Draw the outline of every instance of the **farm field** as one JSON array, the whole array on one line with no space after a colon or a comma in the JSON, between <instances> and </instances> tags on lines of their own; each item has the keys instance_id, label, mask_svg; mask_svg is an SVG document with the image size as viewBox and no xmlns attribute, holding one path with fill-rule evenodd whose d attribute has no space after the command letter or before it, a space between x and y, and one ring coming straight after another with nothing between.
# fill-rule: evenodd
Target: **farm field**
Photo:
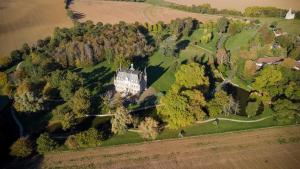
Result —
<instances>
[{"instance_id":1,"label":"farm field","mask_svg":"<svg viewBox=\"0 0 300 169\"><path fill-rule=\"evenodd\" d=\"M151 23L155 23L159 21L169 22L174 19L178 18L191 17L195 18L203 22L210 20L217 20L218 16L207 15L185 12L173 9L168 9L170 8L156 6L144 3L126 2L113 2L109 1L87 0L75 0L71 7L72 11L81 15L78 21L84 21L91 20L94 22L112 23L117 23L123 21L129 23L133 23L137 21L141 23L145 23L146 22Z\"/></svg>"},{"instance_id":2,"label":"farm field","mask_svg":"<svg viewBox=\"0 0 300 169\"><path fill-rule=\"evenodd\" d=\"M67 17L66 11L64 8L64 0L39 1L41 0L7 0L5 1L0 1L0 21L1 19L0 28L0 56L9 54L12 50L20 48L24 43L32 44L39 39L44 38L51 35L55 27L68 27L72 25L72 21Z\"/></svg>"},{"instance_id":3,"label":"farm field","mask_svg":"<svg viewBox=\"0 0 300 169\"><path fill-rule=\"evenodd\" d=\"M291 8L295 10L299 10L300 8L300 4L298 0L284 0L286 1L278 0L244 0L241 2L238 0L165 0L165 1L183 5L190 5L188 6L195 5L200 5L205 3L209 3L213 7L219 9L233 9L237 10L242 11L247 7L252 6L272 6L280 8L288 9Z\"/></svg>"},{"instance_id":4,"label":"farm field","mask_svg":"<svg viewBox=\"0 0 300 169\"><path fill-rule=\"evenodd\" d=\"M112 147L96 148L79 151L71 151L56 153L50 153L45 155L42 159L38 158L34 161L27 162L30 167L34 168L38 167L45 168L70 168L74 167L85 168L152 168L268 168L272 169L287 168L297 168L300 164L298 160L300 156L300 126L287 126L289 127L272 128L221 134L216 134L196 137L183 139L178 139L150 142L141 144L127 145Z\"/></svg>"}]
</instances>

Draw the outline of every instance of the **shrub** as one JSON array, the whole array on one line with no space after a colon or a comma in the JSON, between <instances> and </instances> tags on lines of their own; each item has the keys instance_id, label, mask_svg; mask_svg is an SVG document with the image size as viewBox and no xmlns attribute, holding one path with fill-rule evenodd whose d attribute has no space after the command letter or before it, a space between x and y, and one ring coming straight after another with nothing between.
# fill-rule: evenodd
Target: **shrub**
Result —
<instances>
[{"instance_id":1,"label":"shrub","mask_svg":"<svg viewBox=\"0 0 300 169\"><path fill-rule=\"evenodd\" d=\"M151 139L155 140L158 135L159 130L158 126L158 122L152 118L151 117L147 117L144 122L143 120L138 127L141 132L141 136L146 139Z\"/></svg>"},{"instance_id":2,"label":"shrub","mask_svg":"<svg viewBox=\"0 0 300 169\"><path fill-rule=\"evenodd\" d=\"M102 137L101 133L94 128L91 128L86 131L81 132L75 135L72 135L68 137L65 143L66 146L71 149L81 148L88 147L95 147L100 145L101 144L100 139L101 141Z\"/></svg>"},{"instance_id":3,"label":"shrub","mask_svg":"<svg viewBox=\"0 0 300 169\"><path fill-rule=\"evenodd\" d=\"M4 68L9 67L12 63L12 59L11 58L6 56L4 57L5 56L0 56L1 60L0 58L0 68Z\"/></svg>"},{"instance_id":4,"label":"shrub","mask_svg":"<svg viewBox=\"0 0 300 169\"><path fill-rule=\"evenodd\" d=\"M256 116L258 110L260 105L260 102L256 102L258 101L254 102L249 102L246 108L246 113L248 117L248 118Z\"/></svg>"},{"instance_id":5,"label":"shrub","mask_svg":"<svg viewBox=\"0 0 300 169\"><path fill-rule=\"evenodd\" d=\"M10 148L10 155L20 158L24 158L29 156L32 153L33 149L32 151L32 146L29 140L27 139L29 138L22 137L20 138L15 142L14 143Z\"/></svg>"},{"instance_id":6,"label":"shrub","mask_svg":"<svg viewBox=\"0 0 300 169\"><path fill-rule=\"evenodd\" d=\"M54 150L58 145L55 141L50 138L48 133L44 133L40 135L36 142L37 144L37 151L41 154L45 152L48 152Z\"/></svg>"}]
</instances>

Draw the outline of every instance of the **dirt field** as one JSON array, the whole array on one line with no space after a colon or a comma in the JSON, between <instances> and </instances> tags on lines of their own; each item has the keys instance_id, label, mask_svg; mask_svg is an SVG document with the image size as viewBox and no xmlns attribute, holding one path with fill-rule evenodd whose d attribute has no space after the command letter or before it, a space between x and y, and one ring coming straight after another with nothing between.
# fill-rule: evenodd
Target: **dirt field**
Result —
<instances>
[{"instance_id":1,"label":"dirt field","mask_svg":"<svg viewBox=\"0 0 300 169\"><path fill-rule=\"evenodd\" d=\"M212 168L235 169L251 169L295 169L300 167L300 126L287 127L268 129L261 129L250 131L210 135L176 140L158 141L149 143L90 149L84 151L74 152L67 152L51 154L46 155L39 165L34 165L43 168L90 168L117 169L121 168L140 169L161 169L172 168L195 169L203 168L208 169Z\"/></svg>"},{"instance_id":2,"label":"dirt field","mask_svg":"<svg viewBox=\"0 0 300 169\"><path fill-rule=\"evenodd\" d=\"M82 14L83 16L79 21L91 20L95 22L99 22L100 21L104 23L118 23L119 21L123 21L133 23L137 21L141 23L145 23L146 22L151 23L155 23L159 21L169 22L173 19L185 17L193 17L199 20L204 22L210 20L214 20L218 17L214 16L197 14L193 13L185 12L167 8L155 6L148 4L144 3L124 2L99 1L97 0L75 0L73 5L71 5L71 9L76 12Z\"/></svg>"},{"instance_id":3,"label":"dirt field","mask_svg":"<svg viewBox=\"0 0 300 169\"><path fill-rule=\"evenodd\" d=\"M295 10L300 10L300 4L299 0L241 0L243 1L239 0L164 0L171 2L184 5L199 5L204 3L208 3L212 5L212 7L220 9L234 9L242 11L247 7L252 6L273 6L275 7L288 9L291 8Z\"/></svg>"},{"instance_id":4,"label":"dirt field","mask_svg":"<svg viewBox=\"0 0 300 169\"><path fill-rule=\"evenodd\" d=\"M72 22L67 16L64 7L64 0L0 0L0 58L2 54L3 55L9 54L10 51L18 48L22 46L22 44L26 42L30 44L41 38L44 38L52 34L54 28L58 26L63 27L71 26Z\"/></svg>"}]
</instances>

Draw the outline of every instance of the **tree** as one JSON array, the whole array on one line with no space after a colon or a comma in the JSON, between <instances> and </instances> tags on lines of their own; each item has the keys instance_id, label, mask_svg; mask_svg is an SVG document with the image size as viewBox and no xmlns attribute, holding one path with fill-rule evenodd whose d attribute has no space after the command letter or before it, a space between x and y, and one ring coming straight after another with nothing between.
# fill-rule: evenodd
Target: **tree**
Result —
<instances>
[{"instance_id":1,"label":"tree","mask_svg":"<svg viewBox=\"0 0 300 169\"><path fill-rule=\"evenodd\" d=\"M196 90L186 90L182 92L181 95L185 96L188 100L188 108L187 106L188 111L194 114L195 119L198 120L204 120L206 114L203 109L206 105L206 101L205 98L201 92L202 91Z\"/></svg>"},{"instance_id":2,"label":"tree","mask_svg":"<svg viewBox=\"0 0 300 169\"><path fill-rule=\"evenodd\" d=\"M0 90L3 86L7 85L8 81L8 78L6 73L4 72L0 72Z\"/></svg>"},{"instance_id":3,"label":"tree","mask_svg":"<svg viewBox=\"0 0 300 169\"><path fill-rule=\"evenodd\" d=\"M160 99L160 105L164 105L157 108L158 112L158 113L165 122L167 122L170 128L176 129L190 125L195 121L195 117L194 117L193 113L189 112L188 109L188 99L185 97L178 94L178 87L177 87L173 85L172 87L167 94Z\"/></svg>"},{"instance_id":4,"label":"tree","mask_svg":"<svg viewBox=\"0 0 300 169\"><path fill-rule=\"evenodd\" d=\"M285 58L282 63L283 66L290 69L294 68L296 63L296 60L295 60L291 58Z\"/></svg>"},{"instance_id":5,"label":"tree","mask_svg":"<svg viewBox=\"0 0 300 169\"><path fill-rule=\"evenodd\" d=\"M24 158L30 156L28 155L32 155L31 154L33 150L32 151L32 146L28 138L22 137L20 138L15 142L13 144L10 148L10 155L20 158Z\"/></svg>"},{"instance_id":6,"label":"tree","mask_svg":"<svg viewBox=\"0 0 300 169\"><path fill-rule=\"evenodd\" d=\"M250 118L256 116L257 114L258 108L259 110L260 102L258 101L254 102L248 102L246 109L246 113L249 119Z\"/></svg>"},{"instance_id":7,"label":"tree","mask_svg":"<svg viewBox=\"0 0 300 169\"><path fill-rule=\"evenodd\" d=\"M74 95L69 102L70 106L75 114L77 118L82 117L83 117L88 114L91 109L91 96L90 91L84 88L80 88L80 89L76 91Z\"/></svg>"},{"instance_id":8,"label":"tree","mask_svg":"<svg viewBox=\"0 0 300 169\"><path fill-rule=\"evenodd\" d=\"M112 132L115 134L124 134L127 130L128 129L127 125L131 124L133 120L132 117L126 109L122 106L121 106L116 109L116 112L114 116L111 121L112 125Z\"/></svg>"},{"instance_id":9,"label":"tree","mask_svg":"<svg viewBox=\"0 0 300 169\"><path fill-rule=\"evenodd\" d=\"M299 116L300 109L300 105L298 104L294 104L293 102L286 99L280 99L275 102L274 103L272 108L274 112L274 117L276 121L280 124L286 124L292 121L296 118L297 114Z\"/></svg>"},{"instance_id":10,"label":"tree","mask_svg":"<svg viewBox=\"0 0 300 169\"><path fill-rule=\"evenodd\" d=\"M55 141L51 139L48 133L45 133L41 134L38 138L36 142L37 146L37 151L41 154L54 150L58 145Z\"/></svg>"},{"instance_id":11,"label":"tree","mask_svg":"<svg viewBox=\"0 0 300 169\"><path fill-rule=\"evenodd\" d=\"M69 136L66 141L65 144L68 148L72 149L77 148L91 147L95 147L101 145L101 141L100 141L102 137L101 133L96 129L95 128L91 128L85 131L77 133L79 134Z\"/></svg>"},{"instance_id":12,"label":"tree","mask_svg":"<svg viewBox=\"0 0 300 169\"><path fill-rule=\"evenodd\" d=\"M44 99L38 96L33 92L26 92L20 95L16 94L14 97L14 106L17 111L24 112L37 112L41 111L45 109L44 103L45 103Z\"/></svg>"},{"instance_id":13,"label":"tree","mask_svg":"<svg viewBox=\"0 0 300 169\"><path fill-rule=\"evenodd\" d=\"M264 103L270 103L271 99L276 96L282 93L283 91L283 86L279 85L282 83L283 77L281 71L276 68L272 66L266 66L255 79L255 81L252 86L253 88L263 94L262 96L262 100Z\"/></svg>"},{"instance_id":14,"label":"tree","mask_svg":"<svg viewBox=\"0 0 300 169\"><path fill-rule=\"evenodd\" d=\"M226 33L230 22L229 21L226 17L222 17L218 19L217 22L217 28L218 32L222 33Z\"/></svg>"},{"instance_id":15,"label":"tree","mask_svg":"<svg viewBox=\"0 0 300 169\"><path fill-rule=\"evenodd\" d=\"M60 93L60 94L65 101L67 101L72 98L76 90L77 91L83 83L83 80L78 74L68 71L64 80L60 82L60 87L59 85Z\"/></svg>"},{"instance_id":16,"label":"tree","mask_svg":"<svg viewBox=\"0 0 300 169\"><path fill-rule=\"evenodd\" d=\"M166 40L162 42L160 46L160 50L163 55L167 57L177 57L179 52L179 50L176 42L176 38L175 36L171 36L166 39Z\"/></svg>"},{"instance_id":17,"label":"tree","mask_svg":"<svg viewBox=\"0 0 300 169\"><path fill-rule=\"evenodd\" d=\"M158 122L152 118L150 117L146 117L144 121L142 121L138 127L138 128L141 132L141 136L146 139L151 139L155 140L158 135L159 129Z\"/></svg>"},{"instance_id":18,"label":"tree","mask_svg":"<svg viewBox=\"0 0 300 169\"><path fill-rule=\"evenodd\" d=\"M65 130L69 129L73 127L77 124L76 122L76 118L73 112L66 112L68 113L64 114L63 119L61 121L63 130Z\"/></svg>"},{"instance_id":19,"label":"tree","mask_svg":"<svg viewBox=\"0 0 300 169\"><path fill-rule=\"evenodd\" d=\"M208 106L209 116L212 117L217 117L217 116L222 114L228 106L231 98L225 92L221 90L216 92L214 97L209 103L208 101Z\"/></svg>"},{"instance_id":20,"label":"tree","mask_svg":"<svg viewBox=\"0 0 300 169\"><path fill-rule=\"evenodd\" d=\"M290 82L289 82L284 92L285 96L289 99L291 100L298 101L300 100L300 86L298 81L298 85L296 82L292 81Z\"/></svg>"},{"instance_id":21,"label":"tree","mask_svg":"<svg viewBox=\"0 0 300 169\"><path fill-rule=\"evenodd\" d=\"M205 73L204 66L200 66L199 64L193 62L193 63L188 64L186 65L182 65L178 71L175 75L176 79L176 84L181 87L186 88L204 88L208 87L209 83L209 81L208 77L205 76Z\"/></svg>"}]
</instances>

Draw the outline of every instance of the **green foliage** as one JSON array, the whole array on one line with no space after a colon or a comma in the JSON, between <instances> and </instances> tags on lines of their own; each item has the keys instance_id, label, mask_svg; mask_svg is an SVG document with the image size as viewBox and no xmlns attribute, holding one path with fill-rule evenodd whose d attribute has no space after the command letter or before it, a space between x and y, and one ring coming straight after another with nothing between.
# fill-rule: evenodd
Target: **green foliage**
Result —
<instances>
[{"instance_id":1,"label":"green foliage","mask_svg":"<svg viewBox=\"0 0 300 169\"><path fill-rule=\"evenodd\" d=\"M101 145L101 141L102 137L101 133L96 129L95 128L91 128L86 131L81 132L75 135L72 135L68 137L65 143L66 146L71 149L82 148L91 147L95 147Z\"/></svg>"},{"instance_id":2,"label":"green foliage","mask_svg":"<svg viewBox=\"0 0 300 169\"><path fill-rule=\"evenodd\" d=\"M76 116L77 117L83 117L89 113L91 109L91 96L90 91L84 88L80 88L80 89L76 91L74 95L71 99L69 103L69 104Z\"/></svg>"},{"instance_id":3,"label":"green foliage","mask_svg":"<svg viewBox=\"0 0 300 169\"><path fill-rule=\"evenodd\" d=\"M14 98L14 107L15 107L17 111L22 112L37 112L41 111L45 109L44 105L44 101L45 102L43 98L41 98L34 93L32 92L26 92L20 95L15 95Z\"/></svg>"},{"instance_id":4,"label":"green foliage","mask_svg":"<svg viewBox=\"0 0 300 169\"><path fill-rule=\"evenodd\" d=\"M250 118L256 116L257 114L258 108L259 110L260 102L258 101L254 102L248 102L248 104L246 108L246 113L249 119Z\"/></svg>"},{"instance_id":5,"label":"green foliage","mask_svg":"<svg viewBox=\"0 0 300 169\"><path fill-rule=\"evenodd\" d=\"M154 140L158 136L159 130L159 126L157 121L150 117L148 117L143 121L142 121L138 127L138 128L141 132L141 136L146 139L150 139Z\"/></svg>"},{"instance_id":6,"label":"green foliage","mask_svg":"<svg viewBox=\"0 0 300 169\"><path fill-rule=\"evenodd\" d=\"M289 83L284 92L286 97L291 100L298 100L299 102L300 98L300 86L298 81L298 85L296 82L292 81L290 82Z\"/></svg>"},{"instance_id":7,"label":"green foliage","mask_svg":"<svg viewBox=\"0 0 300 169\"><path fill-rule=\"evenodd\" d=\"M209 81L208 77L205 76L205 73L204 66L200 66L199 64L195 63L190 63L192 64L182 65L178 71L175 75L176 79L176 83L179 87L188 88L204 88L208 87L209 83Z\"/></svg>"},{"instance_id":8,"label":"green foliage","mask_svg":"<svg viewBox=\"0 0 300 169\"><path fill-rule=\"evenodd\" d=\"M193 31L195 30L198 25L198 21L192 18L186 18L184 19L180 19L172 20L170 24L170 29L173 35L177 35L175 36L180 37L183 35L186 36L190 36Z\"/></svg>"},{"instance_id":9,"label":"green foliage","mask_svg":"<svg viewBox=\"0 0 300 169\"><path fill-rule=\"evenodd\" d=\"M164 106L162 106L157 108L159 114L163 120L167 122L170 128L174 128L175 129L191 125L195 120L195 119L192 113L188 111L188 99L178 94L176 90L173 85L171 90L164 96L160 98L160 104Z\"/></svg>"},{"instance_id":10,"label":"green foliage","mask_svg":"<svg viewBox=\"0 0 300 169\"><path fill-rule=\"evenodd\" d=\"M45 105L45 101L43 97L41 95L39 90L35 88L37 87L36 86L30 83L25 82L23 83L22 83L18 86L17 91L14 96L14 107L15 107L17 111L24 112L38 112L43 110L46 108Z\"/></svg>"},{"instance_id":11,"label":"green foliage","mask_svg":"<svg viewBox=\"0 0 300 169\"><path fill-rule=\"evenodd\" d=\"M171 128L179 128L187 126L192 124L196 120L202 120L206 115L203 110L206 104L205 98L202 93L199 89L206 88L209 84L208 78L204 74L204 67L196 63L191 63L187 65L182 65L180 69L175 75L176 79L175 84L173 84L171 88L165 96L161 97L160 102L162 106L158 108L158 113L164 121L166 121Z\"/></svg>"},{"instance_id":12,"label":"green foliage","mask_svg":"<svg viewBox=\"0 0 300 169\"><path fill-rule=\"evenodd\" d=\"M228 105L230 101L230 96L229 96L223 91L221 90L216 92L213 99L209 102L208 101L208 106L209 116L212 117L216 117L220 115L225 112L225 109Z\"/></svg>"},{"instance_id":13,"label":"green foliage","mask_svg":"<svg viewBox=\"0 0 300 169\"><path fill-rule=\"evenodd\" d=\"M230 22L229 21L226 17L221 17L223 18L219 18L217 22L217 28L218 32L225 33L226 33Z\"/></svg>"},{"instance_id":14,"label":"green foliage","mask_svg":"<svg viewBox=\"0 0 300 169\"><path fill-rule=\"evenodd\" d=\"M177 57L179 53L178 53L179 51L177 50L179 50L177 46L176 37L174 36L170 36L172 37L168 37L165 41L163 41L160 46L160 51L164 56L171 57Z\"/></svg>"},{"instance_id":15,"label":"green foliage","mask_svg":"<svg viewBox=\"0 0 300 169\"><path fill-rule=\"evenodd\" d=\"M64 80L60 81L60 85L59 88L61 97L66 101L67 101L72 98L75 92L76 91L78 90L81 85L82 87L83 81L83 80L78 74L68 71L65 76Z\"/></svg>"},{"instance_id":16,"label":"green foliage","mask_svg":"<svg viewBox=\"0 0 300 169\"><path fill-rule=\"evenodd\" d=\"M45 153L46 152L53 151L56 147L57 149L58 145L55 141L51 139L48 133L45 133L41 134L38 138L36 142L37 146L37 151L41 154Z\"/></svg>"},{"instance_id":17,"label":"green foliage","mask_svg":"<svg viewBox=\"0 0 300 169\"><path fill-rule=\"evenodd\" d=\"M32 146L28 138L22 137L20 138L15 142L13 144L10 148L10 155L20 158L24 158L29 156L30 154L31 156L32 150L33 152Z\"/></svg>"},{"instance_id":18,"label":"green foliage","mask_svg":"<svg viewBox=\"0 0 300 169\"><path fill-rule=\"evenodd\" d=\"M111 121L112 125L112 132L115 134L123 134L127 131L128 127L127 125L131 124L133 121L132 117L126 109L126 108L122 106L118 106L120 107L117 107L116 111L114 115L114 116Z\"/></svg>"},{"instance_id":19,"label":"green foliage","mask_svg":"<svg viewBox=\"0 0 300 169\"><path fill-rule=\"evenodd\" d=\"M270 66L266 66L255 79L255 81L252 86L254 89L262 93L263 93L263 101L265 102L269 101L274 97L282 93L283 91L282 86L280 86L281 82L283 79L283 75L280 70L279 70L274 67Z\"/></svg>"},{"instance_id":20,"label":"green foliage","mask_svg":"<svg viewBox=\"0 0 300 169\"><path fill-rule=\"evenodd\" d=\"M274 7L264 7L254 6L252 7L247 7L245 10L244 15L248 17L284 17L284 16L287 12L287 10L285 9L281 9Z\"/></svg>"},{"instance_id":21,"label":"green foliage","mask_svg":"<svg viewBox=\"0 0 300 169\"><path fill-rule=\"evenodd\" d=\"M286 124L292 121L296 118L297 114L299 116L300 109L300 105L298 104L296 104L286 99L280 99L275 102L274 102L273 106L274 116L275 120L280 124Z\"/></svg>"}]
</instances>

